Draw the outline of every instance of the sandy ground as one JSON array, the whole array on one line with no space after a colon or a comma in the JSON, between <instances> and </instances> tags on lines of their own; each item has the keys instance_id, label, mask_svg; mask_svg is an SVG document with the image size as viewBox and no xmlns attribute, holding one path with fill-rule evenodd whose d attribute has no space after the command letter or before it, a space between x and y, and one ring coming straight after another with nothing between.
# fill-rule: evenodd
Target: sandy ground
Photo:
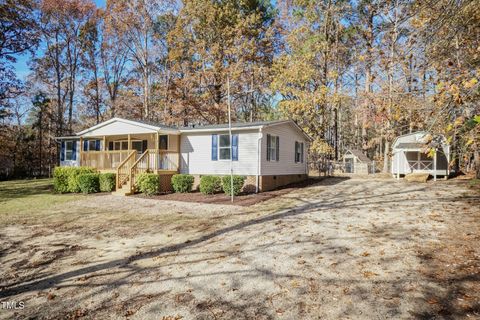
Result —
<instances>
[{"instance_id":1,"label":"sandy ground","mask_svg":"<svg viewBox=\"0 0 480 320\"><path fill-rule=\"evenodd\" d=\"M29 219L21 217L2 226L0 232L0 302L23 302L25 307L17 310L0 309L0 318L81 319L334 319L460 319L480 319L480 199L458 183L441 181L427 184L412 184L390 180L331 178L317 184L250 207L161 201L131 197L93 196L33 214Z\"/></svg>"}]
</instances>

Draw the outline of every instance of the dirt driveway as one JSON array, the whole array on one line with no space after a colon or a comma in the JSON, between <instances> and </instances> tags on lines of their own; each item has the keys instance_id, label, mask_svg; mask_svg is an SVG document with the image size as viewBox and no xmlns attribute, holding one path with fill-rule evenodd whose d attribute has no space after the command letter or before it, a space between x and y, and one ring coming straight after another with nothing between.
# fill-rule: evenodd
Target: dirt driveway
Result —
<instances>
[{"instance_id":1,"label":"dirt driveway","mask_svg":"<svg viewBox=\"0 0 480 320\"><path fill-rule=\"evenodd\" d=\"M0 302L24 302L25 308L16 310L0 309L0 318L12 318L159 319L421 319L480 318L480 198L457 183L441 181L427 184L411 184L389 180L331 178L320 183L250 207L166 202L137 198L116 198L112 196L92 196L28 215L11 213L0 230L1 262Z\"/></svg>"}]
</instances>

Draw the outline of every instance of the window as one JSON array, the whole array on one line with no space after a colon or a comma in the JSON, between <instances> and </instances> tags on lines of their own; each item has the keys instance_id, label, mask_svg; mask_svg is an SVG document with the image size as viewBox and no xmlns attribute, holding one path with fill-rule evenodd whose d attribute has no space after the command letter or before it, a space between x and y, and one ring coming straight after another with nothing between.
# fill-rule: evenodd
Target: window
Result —
<instances>
[{"instance_id":1,"label":"window","mask_svg":"<svg viewBox=\"0 0 480 320\"><path fill-rule=\"evenodd\" d=\"M95 151L96 149L96 140L89 140L88 143L88 150L91 151Z\"/></svg>"},{"instance_id":2,"label":"window","mask_svg":"<svg viewBox=\"0 0 480 320\"><path fill-rule=\"evenodd\" d=\"M113 143L113 150L128 150L128 141L116 141L114 142Z\"/></svg>"},{"instance_id":3,"label":"window","mask_svg":"<svg viewBox=\"0 0 480 320\"><path fill-rule=\"evenodd\" d=\"M65 159L66 161L73 160L73 141L66 141L65 148Z\"/></svg>"},{"instance_id":4,"label":"window","mask_svg":"<svg viewBox=\"0 0 480 320\"><path fill-rule=\"evenodd\" d=\"M162 150L168 150L168 135L160 135L159 138L159 149Z\"/></svg>"},{"instance_id":5,"label":"window","mask_svg":"<svg viewBox=\"0 0 480 320\"><path fill-rule=\"evenodd\" d=\"M267 160L270 161L279 161L279 138L278 136L274 136L267 134Z\"/></svg>"},{"instance_id":6,"label":"window","mask_svg":"<svg viewBox=\"0 0 480 320\"><path fill-rule=\"evenodd\" d=\"M132 141L132 149L136 150L140 153L144 152L143 151L143 145L142 141Z\"/></svg>"},{"instance_id":7,"label":"window","mask_svg":"<svg viewBox=\"0 0 480 320\"><path fill-rule=\"evenodd\" d=\"M117 151L124 150L128 150L128 140L122 140L120 141L110 141L109 144L109 150L113 150ZM142 141L143 140L131 140L131 146L132 150L136 150L140 152L144 152L146 149L146 140ZM145 142L145 147L144 145Z\"/></svg>"},{"instance_id":8,"label":"window","mask_svg":"<svg viewBox=\"0 0 480 320\"><path fill-rule=\"evenodd\" d=\"M230 160L231 147L230 144L230 136L228 135L219 135L219 159L222 160Z\"/></svg>"},{"instance_id":9,"label":"window","mask_svg":"<svg viewBox=\"0 0 480 320\"><path fill-rule=\"evenodd\" d=\"M297 142L296 140L295 145L295 162L298 163L302 162L303 164L303 154L304 146L303 142Z\"/></svg>"}]
</instances>

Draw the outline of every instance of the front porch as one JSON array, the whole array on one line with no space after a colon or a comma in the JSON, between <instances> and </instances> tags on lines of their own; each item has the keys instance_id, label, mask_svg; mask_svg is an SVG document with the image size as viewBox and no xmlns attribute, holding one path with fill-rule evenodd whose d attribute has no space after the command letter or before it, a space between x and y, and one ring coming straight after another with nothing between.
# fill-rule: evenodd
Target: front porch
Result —
<instances>
[{"instance_id":1,"label":"front porch","mask_svg":"<svg viewBox=\"0 0 480 320\"><path fill-rule=\"evenodd\" d=\"M116 174L116 190L115 194L127 195L135 192L135 184L140 174L146 172L155 173L169 177L178 172L180 158L179 153L180 148L179 146L180 140L178 135L162 133L155 133L132 134L122 135L80 137L79 165L96 168L99 172L111 172Z\"/></svg>"},{"instance_id":2,"label":"front porch","mask_svg":"<svg viewBox=\"0 0 480 320\"><path fill-rule=\"evenodd\" d=\"M148 151L149 167L152 171L158 171L177 172L179 165L179 144L180 140L178 135L153 133L154 134L147 134L103 136L80 137L79 165L84 166L93 167L102 172L116 172L120 165L133 153L132 158L138 160L144 153Z\"/></svg>"}]
</instances>

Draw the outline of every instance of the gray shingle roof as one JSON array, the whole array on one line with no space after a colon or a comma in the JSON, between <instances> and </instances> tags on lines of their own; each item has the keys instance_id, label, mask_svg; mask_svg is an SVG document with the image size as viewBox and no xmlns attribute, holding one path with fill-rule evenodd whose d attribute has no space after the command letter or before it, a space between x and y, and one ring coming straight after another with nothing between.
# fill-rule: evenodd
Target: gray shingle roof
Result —
<instances>
[{"instance_id":1,"label":"gray shingle roof","mask_svg":"<svg viewBox=\"0 0 480 320\"><path fill-rule=\"evenodd\" d=\"M278 120L274 121L267 121L249 122L241 123L243 122L233 123L232 124L232 128L233 128L256 127L273 124L285 122L287 120ZM223 124L201 125L194 125L186 127L180 127L177 129L183 130L187 130L208 129L228 129L228 123L227 124Z\"/></svg>"}]
</instances>

